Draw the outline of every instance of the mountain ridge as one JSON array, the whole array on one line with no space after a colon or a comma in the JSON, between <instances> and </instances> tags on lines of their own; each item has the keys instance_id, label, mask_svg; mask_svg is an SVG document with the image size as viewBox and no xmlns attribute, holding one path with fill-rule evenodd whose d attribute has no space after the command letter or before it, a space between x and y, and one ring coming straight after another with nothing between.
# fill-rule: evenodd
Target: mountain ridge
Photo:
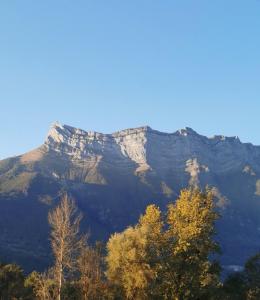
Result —
<instances>
[{"instance_id":1,"label":"mountain ridge","mask_svg":"<svg viewBox=\"0 0 260 300\"><path fill-rule=\"evenodd\" d=\"M170 136L175 135L184 135L193 134L198 135L204 137L208 139L221 139L240 140L238 136L234 136L216 135L208 137L209 136L202 135L190 127L186 126L188 127L181 128L173 132L166 132L157 130L152 128L148 125L137 127L133 127L117 131L110 133L103 133L96 131L89 130L85 130L80 128L71 126L66 124L63 124L57 121L51 124L49 132L47 135L48 138L48 136L52 130L56 128L73 130L73 131L81 133L82 135L99 136L113 137L122 136L139 132L148 132L160 135ZM259 145L254 145L251 143L242 143L245 144L250 144L257 147Z\"/></svg>"},{"instance_id":2,"label":"mountain ridge","mask_svg":"<svg viewBox=\"0 0 260 300\"><path fill-rule=\"evenodd\" d=\"M123 130L110 134L105 134L83 130L55 122L51 127L43 144L34 150L21 155L0 161L0 228L4 228L6 233L0 242L0 254L7 259L14 259L23 264L28 257L27 253L33 253L34 249L43 249L35 252L35 258L39 266L47 263L43 253L48 245L48 234L47 213L57 202L64 190L74 197L81 211L87 216L82 229L90 228L93 240L100 239L107 239L111 233L122 230L130 224L134 224L147 205L152 203L165 208L169 202L176 199L181 189L194 184L204 189L209 184L213 189L217 206L221 213L222 217L217 226L223 251L222 264L235 265L242 264L248 256L259 248L260 228L260 147L247 143L243 143L236 137L226 137L219 135L209 138L199 134L191 128L180 129L173 133L164 133L145 126ZM19 253L16 248L22 249Z\"/></svg>"}]
</instances>

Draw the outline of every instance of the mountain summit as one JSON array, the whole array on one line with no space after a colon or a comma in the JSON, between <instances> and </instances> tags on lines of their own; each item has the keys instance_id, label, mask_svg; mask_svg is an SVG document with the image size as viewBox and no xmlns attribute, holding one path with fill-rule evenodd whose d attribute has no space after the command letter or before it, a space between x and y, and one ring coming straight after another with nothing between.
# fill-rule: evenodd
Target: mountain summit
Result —
<instances>
[{"instance_id":1,"label":"mountain summit","mask_svg":"<svg viewBox=\"0 0 260 300\"><path fill-rule=\"evenodd\" d=\"M30 260L33 264L38 263L39 267L47 264L48 231L47 214L50 208L57 203L61 194L66 191L72 195L85 216L83 227L91 229L92 239L105 239L113 232L121 230L135 221L149 203L154 203L164 208L170 201L174 201L181 189L190 185L197 185L203 188L207 185L212 186L216 197L216 203L222 217L217 226L218 234L223 250L223 265L241 265L249 255L259 250L260 226L260 147L241 142L237 137L227 137L219 135L210 138L200 135L190 128L181 129L173 133L166 133L154 130L147 126L123 130L110 134L105 134L79 129L55 122L51 127L43 145L23 155L0 161L0 228L4 229L0 239L0 255L7 260L14 260L22 264Z\"/></svg>"}]
</instances>

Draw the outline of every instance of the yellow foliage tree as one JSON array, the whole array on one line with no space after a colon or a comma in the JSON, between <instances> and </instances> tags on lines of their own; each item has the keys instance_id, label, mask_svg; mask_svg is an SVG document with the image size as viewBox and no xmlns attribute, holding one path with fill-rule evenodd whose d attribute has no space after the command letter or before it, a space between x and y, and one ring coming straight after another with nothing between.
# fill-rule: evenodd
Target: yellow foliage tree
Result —
<instances>
[{"instance_id":1,"label":"yellow foliage tree","mask_svg":"<svg viewBox=\"0 0 260 300\"><path fill-rule=\"evenodd\" d=\"M162 231L163 223L161 219L161 213L158 207L154 205L148 206L144 215L140 217L139 223L134 227L130 227L122 233L116 234L111 237L108 243L107 248L108 251L107 262L108 267L107 274L108 279L121 289L121 297L128 299L151 299L151 285L156 279L157 274L156 269L158 265L158 259L159 255L158 251L160 238L162 237Z\"/></svg>"},{"instance_id":2,"label":"yellow foliage tree","mask_svg":"<svg viewBox=\"0 0 260 300\"><path fill-rule=\"evenodd\" d=\"M149 265L146 260L147 228L128 227L123 233L115 234L110 238L107 247L108 251L107 262L108 266L107 273L107 278L122 290L121 292L126 299L148 299L145 291L148 285L149 280L153 277L153 273Z\"/></svg>"},{"instance_id":3,"label":"yellow foliage tree","mask_svg":"<svg viewBox=\"0 0 260 300\"><path fill-rule=\"evenodd\" d=\"M209 255L218 252L219 248L217 244L213 239L214 232L214 224L218 216L214 209L213 195L210 188L203 192L197 188L191 188L180 191L181 193L175 204L170 204L168 208L167 219L169 227L166 234L168 235L170 250L168 262L171 262L171 266L172 270L171 275L171 281L169 290L174 299L206 299L214 297L209 294L210 291L214 294L215 289L218 288L219 280L219 268L217 264L209 260Z\"/></svg>"},{"instance_id":4,"label":"yellow foliage tree","mask_svg":"<svg viewBox=\"0 0 260 300\"><path fill-rule=\"evenodd\" d=\"M219 215L214 211L213 193L208 189L204 192L196 188L184 189L175 203L168 206L167 215L163 215L159 208L154 205L148 206L144 215L140 217L139 223L134 227L130 227L123 232L112 236L109 241L107 247L108 252L107 259L107 276L110 281L120 288L122 293L121 297L125 299L167 299L171 300L214 299L214 293L218 287L219 281L219 266L209 260L209 255L218 250L218 246L213 240L214 224Z\"/></svg>"}]
</instances>

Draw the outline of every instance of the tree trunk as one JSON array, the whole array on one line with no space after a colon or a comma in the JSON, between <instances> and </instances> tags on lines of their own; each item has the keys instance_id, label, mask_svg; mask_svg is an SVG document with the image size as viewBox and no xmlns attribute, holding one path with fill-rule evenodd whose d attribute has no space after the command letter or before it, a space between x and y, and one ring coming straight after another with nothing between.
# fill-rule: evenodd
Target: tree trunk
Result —
<instances>
[{"instance_id":1,"label":"tree trunk","mask_svg":"<svg viewBox=\"0 0 260 300\"><path fill-rule=\"evenodd\" d=\"M57 300L61 300L61 295L62 281L62 266L61 266L59 271L58 278L58 291Z\"/></svg>"}]
</instances>

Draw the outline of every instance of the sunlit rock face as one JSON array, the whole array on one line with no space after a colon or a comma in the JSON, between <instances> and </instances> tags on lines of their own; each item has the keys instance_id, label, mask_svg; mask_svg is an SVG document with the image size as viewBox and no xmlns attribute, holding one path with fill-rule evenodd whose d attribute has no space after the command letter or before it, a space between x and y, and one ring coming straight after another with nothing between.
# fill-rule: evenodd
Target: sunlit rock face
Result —
<instances>
[{"instance_id":1,"label":"sunlit rock face","mask_svg":"<svg viewBox=\"0 0 260 300\"><path fill-rule=\"evenodd\" d=\"M252 253L259 248L260 228L260 147L243 143L236 137L215 136L211 138L200 135L190 128L181 129L173 133L165 133L154 130L147 126L119 131L111 134L104 134L91 131L86 131L58 123L53 123L42 146L21 156L0 161L0 228L5 228L5 233L0 238L0 254L9 259L13 258L23 263L32 252L39 266L45 265L48 260L45 250L48 244L47 212L59 199L61 194L66 191L73 196L86 217L83 223L83 229L91 228L92 239L106 239L113 231L118 231L135 222L148 204L153 203L165 208L169 202L176 199L180 190L188 185L204 187L208 185L213 187L216 203L222 217L217 226L223 250L222 264L239 265Z\"/></svg>"},{"instance_id":2,"label":"sunlit rock face","mask_svg":"<svg viewBox=\"0 0 260 300\"><path fill-rule=\"evenodd\" d=\"M86 159L93 157L110 155L112 159L124 157L131 160L139 166L146 165L150 168L154 168L159 170L167 169L182 168L186 165L188 160L195 159L201 164L205 164L205 168L210 168L217 172L223 172L235 170L243 166L249 170L252 164L259 170L259 165L254 164L260 160L260 148L249 144L244 144L236 137L230 137L216 136L212 138L208 138L198 134L190 128L183 129L171 134L153 130L149 127L142 127L133 129L129 129L110 134L104 134L91 131L86 131L57 123L55 123L51 128L46 139L45 144L49 150L53 150L68 156L75 160Z\"/></svg>"}]
</instances>

